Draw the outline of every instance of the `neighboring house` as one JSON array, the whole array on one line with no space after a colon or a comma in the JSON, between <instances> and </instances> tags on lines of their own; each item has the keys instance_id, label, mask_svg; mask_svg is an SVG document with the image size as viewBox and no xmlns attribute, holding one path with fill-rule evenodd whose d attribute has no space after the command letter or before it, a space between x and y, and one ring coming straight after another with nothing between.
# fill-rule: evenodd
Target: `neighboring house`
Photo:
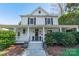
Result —
<instances>
[{"instance_id":1,"label":"neighboring house","mask_svg":"<svg viewBox=\"0 0 79 59\"><path fill-rule=\"evenodd\" d=\"M8 31L10 29L4 28L0 28L0 30L3 30Z\"/></svg>"}]
</instances>

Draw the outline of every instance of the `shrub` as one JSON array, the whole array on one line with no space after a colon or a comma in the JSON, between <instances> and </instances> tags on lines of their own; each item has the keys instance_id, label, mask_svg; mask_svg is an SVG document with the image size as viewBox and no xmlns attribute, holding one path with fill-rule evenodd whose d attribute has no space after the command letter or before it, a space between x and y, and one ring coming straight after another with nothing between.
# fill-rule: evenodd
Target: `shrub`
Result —
<instances>
[{"instance_id":1,"label":"shrub","mask_svg":"<svg viewBox=\"0 0 79 59\"><path fill-rule=\"evenodd\" d=\"M53 45L54 41L55 41L52 35L52 33L48 33L44 36L47 36L45 38L45 42L47 46L49 46Z\"/></svg>"},{"instance_id":2,"label":"shrub","mask_svg":"<svg viewBox=\"0 0 79 59\"><path fill-rule=\"evenodd\" d=\"M53 32L52 34L46 34L48 36L45 39L46 40L46 44L51 43L48 45L53 44L55 40L58 44L61 44L65 46L72 46L75 45L77 42L75 36L71 32ZM53 38L51 39L51 38ZM52 40L53 39L53 40Z\"/></svg>"},{"instance_id":3,"label":"shrub","mask_svg":"<svg viewBox=\"0 0 79 59\"><path fill-rule=\"evenodd\" d=\"M10 46L10 45L15 44L15 33L12 31L5 31L1 30L0 33L0 50L2 50Z\"/></svg>"},{"instance_id":4,"label":"shrub","mask_svg":"<svg viewBox=\"0 0 79 59\"><path fill-rule=\"evenodd\" d=\"M72 33L75 37L78 45L79 43L79 32L72 32Z\"/></svg>"}]
</instances>

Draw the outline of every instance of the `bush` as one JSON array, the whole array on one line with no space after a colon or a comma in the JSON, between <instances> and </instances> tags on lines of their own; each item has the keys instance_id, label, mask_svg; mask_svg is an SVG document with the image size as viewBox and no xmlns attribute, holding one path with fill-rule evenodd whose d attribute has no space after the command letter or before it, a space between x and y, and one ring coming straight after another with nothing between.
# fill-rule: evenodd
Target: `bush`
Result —
<instances>
[{"instance_id":1,"label":"bush","mask_svg":"<svg viewBox=\"0 0 79 59\"><path fill-rule=\"evenodd\" d=\"M72 34L72 32L55 32L51 34L46 34L48 36L45 39L46 40L46 44L51 43L48 45L53 44L55 40L57 42L57 44L61 44L65 46L72 46L75 45L77 42L74 34ZM52 37L50 38L50 37ZM51 38L53 38L51 39ZM53 40L52 40L53 39Z\"/></svg>"},{"instance_id":2,"label":"bush","mask_svg":"<svg viewBox=\"0 0 79 59\"><path fill-rule=\"evenodd\" d=\"M2 50L10 46L10 45L15 44L15 33L12 31L5 31L1 30L0 33L0 50Z\"/></svg>"},{"instance_id":3,"label":"bush","mask_svg":"<svg viewBox=\"0 0 79 59\"><path fill-rule=\"evenodd\" d=\"M75 37L78 45L79 43L79 32L72 32L72 33Z\"/></svg>"},{"instance_id":4,"label":"bush","mask_svg":"<svg viewBox=\"0 0 79 59\"><path fill-rule=\"evenodd\" d=\"M49 46L53 45L54 41L55 41L52 35L52 33L48 33L44 36L47 36L45 38L45 42L47 46Z\"/></svg>"}]
</instances>

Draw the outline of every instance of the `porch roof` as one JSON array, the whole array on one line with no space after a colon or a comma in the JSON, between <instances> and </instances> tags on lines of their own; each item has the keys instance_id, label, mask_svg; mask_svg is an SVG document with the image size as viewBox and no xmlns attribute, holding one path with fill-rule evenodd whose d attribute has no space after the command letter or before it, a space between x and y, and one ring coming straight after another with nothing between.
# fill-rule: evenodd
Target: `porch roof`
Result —
<instances>
[{"instance_id":1,"label":"porch roof","mask_svg":"<svg viewBox=\"0 0 79 59\"><path fill-rule=\"evenodd\" d=\"M66 28L74 28L79 27L79 25L0 25L1 28L25 28L29 27L34 28L43 28L41 27L50 28L61 28L59 27Z\"/></svg>"}]
</instances>

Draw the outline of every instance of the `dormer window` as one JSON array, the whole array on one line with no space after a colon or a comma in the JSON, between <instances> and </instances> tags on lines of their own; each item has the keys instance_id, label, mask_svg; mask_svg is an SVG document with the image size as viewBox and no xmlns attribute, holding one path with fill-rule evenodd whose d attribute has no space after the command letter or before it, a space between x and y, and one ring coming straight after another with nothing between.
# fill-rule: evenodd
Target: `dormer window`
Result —
<instances>
[{"instance_id":1,"label":"dormer window","mask_svg":"<svg viewBox=\"0 0 79 59\"><path fill-rule=\"evenodd\" d=\"M42 11L39 11L39 15L41 12Z\"/></svg>"}]
</instances>

